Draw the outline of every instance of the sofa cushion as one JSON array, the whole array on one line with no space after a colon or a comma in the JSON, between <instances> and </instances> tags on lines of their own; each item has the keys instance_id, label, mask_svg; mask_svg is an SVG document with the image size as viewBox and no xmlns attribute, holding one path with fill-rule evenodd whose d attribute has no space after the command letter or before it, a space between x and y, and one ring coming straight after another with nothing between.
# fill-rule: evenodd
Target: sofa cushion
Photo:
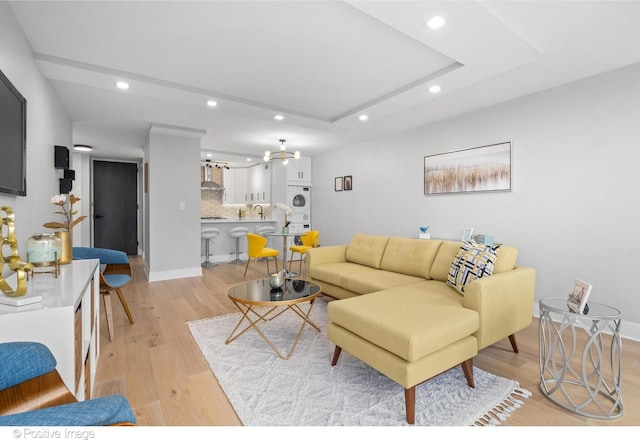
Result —
<instances>
[{"instance_id":1,"label":"sofa cushion","mask_svg":"<svg viewBox=\"0 0 640 440\"><path fill-rule=\"evenodd\" d=\"M390 295L399 295L398 298L405 298L410 297L415 300L426 301L435 306L463 307L464 296L460 295L458 291L442 282L433 280L426 280L420 282L408 284L383 290Z\"/></svg>"},{"instance_id":2,"label":"sofa cushion","mask_svg":"<svg viewBox=\"0 0 640 440\"><path fill-rule=\"evenodd\" d=\"M435 306L428 301L424 301L418 292L398 292L398 295L390 295L385 291L362 296L330 302L326 308L329 321L344 328L366 340L408 361L412 362L437 351L474 333L479 327L479 316L477 312L461 307Z\"/></svg>"},{"instance_id":3,"label":"sofa cushion","mask_svg":"<svg viewBox=\"0 0 640 440\"><path fill-rule=\"evenodd\" d=\"M466 285L477 279L489 276L493 273L495 263L500 245L478 245L474 242L470 241L463 244L460 248L451 266L446 283L450 286L454 287L457 291L463 294Z\"/></svg>"},{"instance_id":4,"label":"sofa cushion","mask_svg":"<svg viewBox=\"0 0 640 440\"><path fill-rule=\"evenodd\" d=\"M346 274L342 277L342 282L341 287L352 292L360 294L366 294L390 288L418 282L424 281L424 278L389 271L372 269L367 271L354 272Z\"/></svg>"},{"instance_id":5,"label":"sofa cushion","mask_svg":"<svg viewBox=\"0 0 640 440\"><path fill-rule=\"evenodd\" d=\"M508 272L514 269L518 253L517 248L511 246L501 245L500 248L497 259L496 259L493 272L496 273Z\"/></svg>"},{"instance_id":6,"label":"sofa cushion","mask_svg":"<svg viewBox=\"0 0 640 440\"><path fill-rule=\"evenodd\" d=\"M358 264L346 262L337 262L335 263L327 263L313 266L312 270L310 274L313 279L332 284L338 286L342 286L344 277L354 273L376 271L376 269Z\"/></svg>"},{"instance_id":7,"label":"sofa cushion","mask_svg":"<svg viewBox=\"0 0 640 440\"><path fill-rule=\"evenodd\" d=\"M415 239L396 237L391 237L387 244L381 264L381 269L388 271L430 279L431 267L442 241L436 240Z\"/></svg>"},{"instance_id":8,"label":"sofa cushion","mask_svg":"<svg viewBox=\"0 0 640 440\"><path fill-rule=\"evenodd\" d=\"M460 247L463 243L459 241L442 241L432 266L430 275L431 279L446 282L447 281L449 272L453 261Z\"/></svg>"},{"instance_id":9,"label":"sofa cushion","mask_svg":"<svg viewBox=\"0 0 640 440\"><path fill-rule=\"evenodd\" d=\"M347 248L346 254L345 256L347 261L371 267L376 269L380 269L380 266L389 237L364 234L360 233L355 234Z\"/></svg>"}]
</instances>

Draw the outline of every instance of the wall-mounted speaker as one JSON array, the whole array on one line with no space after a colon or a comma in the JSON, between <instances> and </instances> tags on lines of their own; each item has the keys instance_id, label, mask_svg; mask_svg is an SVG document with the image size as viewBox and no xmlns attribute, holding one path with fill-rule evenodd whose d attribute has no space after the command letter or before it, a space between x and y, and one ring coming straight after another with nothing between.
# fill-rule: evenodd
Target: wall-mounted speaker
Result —
<instances>
[{"instance_id":1,"label":"wall-mounted speaker","mask_svg":"<svg viewBox=\"0 0 640 440\"><path fill-rule=\"evenodd\" d=\"M72 186L72 182L74 182L70 179L66 179L62 178L60 180L59 178L60 186L60 194L68 194L71 192Z\"/></svg>"},{"instance_id":2,"label":"wall-mounted speaker","mask_svg":"<svg viewBox=\"0 0 640 440\"><path fill-rule=\"evenodd\" d=\"M75 170L71 169L64 169L64 179L76 180L75 179Z\"/></svg>"},{"instance_id":3,"label":"wall-mounted speaker","mask_svg":"<svg viewBox=\"0 0 640 440\"><path fill-rule=\"evenodd\" d=\"M64 146L54 146L55 150L54 159L54 167L57 169L65 169L69 168L69 149Z\"/></svg>"}]
</instances>

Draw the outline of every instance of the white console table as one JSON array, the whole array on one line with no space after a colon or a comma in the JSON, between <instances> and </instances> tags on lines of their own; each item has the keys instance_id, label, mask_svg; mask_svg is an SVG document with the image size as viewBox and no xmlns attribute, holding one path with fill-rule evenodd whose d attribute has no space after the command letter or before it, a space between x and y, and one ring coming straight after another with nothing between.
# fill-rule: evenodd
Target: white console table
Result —
<instances>
[{"instance_id":1,"label":"white console table","mask_svg":"<svg viewBox=\"0 0 640 440\"><path fill-rule=\"evenodd\" d=\"M90 399L92 392L99 354L99 260L79 260L60 266L60 275L56 278L51 274L37 274L30 278L27 284L27 294L21 298L42 297L41 301L21 306L0 304L0 342L23 341L33 341L42 343L50 349L57 361L57 369L66 385L78 400Z\"/></svg>"}]
</instances>

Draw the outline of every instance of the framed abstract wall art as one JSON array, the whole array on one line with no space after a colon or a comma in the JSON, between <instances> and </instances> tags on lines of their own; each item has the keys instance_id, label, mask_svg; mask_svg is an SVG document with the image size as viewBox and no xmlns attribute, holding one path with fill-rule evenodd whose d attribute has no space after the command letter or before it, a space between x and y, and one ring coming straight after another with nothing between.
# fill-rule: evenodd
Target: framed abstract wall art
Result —
<instances>
[{"instance_id":1,"label":"framed abstract wall art","mask_svg":"<svg viewBox=\"0 0 640 440\"><path fill-rule=\"evenodd\" d=\"M438 154L424 157L424 195L497 191L510 191L512 183L512 142L502 143Z\"/></svg>"}]
</instances>

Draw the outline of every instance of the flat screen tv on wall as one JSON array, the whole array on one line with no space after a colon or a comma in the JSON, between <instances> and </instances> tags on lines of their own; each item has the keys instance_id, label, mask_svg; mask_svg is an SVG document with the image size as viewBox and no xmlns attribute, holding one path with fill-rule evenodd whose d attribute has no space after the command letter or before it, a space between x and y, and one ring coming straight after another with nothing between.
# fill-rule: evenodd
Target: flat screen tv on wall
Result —
<instances>
[{"instance_id":1,"label":"flat screen tv on wall","mask_svg":"<svg viewBox=\"0 0 640 440\"><path fill-rule=\"evenodd\" d=\"M0 70L0 193L6 193L21 196L26 196L26 100Z\"/></svg>"}]
</instances>

